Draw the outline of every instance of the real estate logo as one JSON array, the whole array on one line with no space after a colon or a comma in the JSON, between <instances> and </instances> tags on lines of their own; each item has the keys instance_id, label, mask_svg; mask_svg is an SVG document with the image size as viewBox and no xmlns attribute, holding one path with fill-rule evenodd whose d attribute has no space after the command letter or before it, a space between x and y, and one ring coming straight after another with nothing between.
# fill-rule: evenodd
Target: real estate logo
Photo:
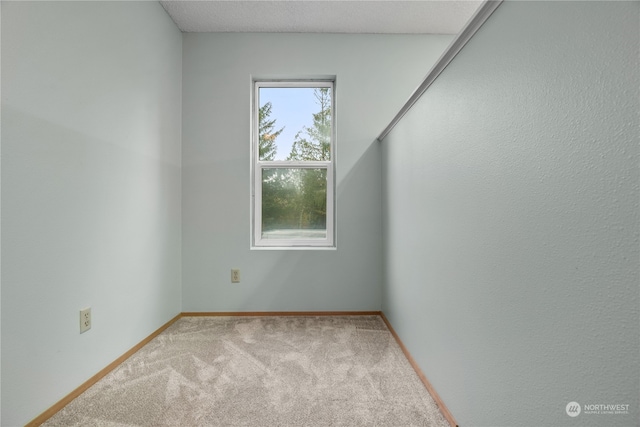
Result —
<instances>
[{"instance_id":1,"label":"real estate logo","mask_svg":"<svg viewBox=\"0 0 640 427\"><path fill-rule=\"evenodd\" d=\"M629 404L621 404L615 403L613 404L586 404L583 406L584 414L603 415L629 415Z\"/></svg>"},{"instance_id":2,"label":"real estate logo","mask_svg":"<svg viewBox=\"0 0 640 427\"><path fill-rule=\"evenodd\" d=\"M585 415L629 415L629 404L585 404L581 406L578 402L572 401L566 405L565 409L568 416L572 417L576 417L582 413Z\"/></svg>"},{"instance_id":3,"label":"real estate logo","mask_svg":"<svg viewBox=\"0 0 640 427\"><path fill-rule=\"evenodd\" d=\"M581 412L581 407L579 403L575 402L569 402L566 407L566 412L568 416L573 417L577 417Z\"/></svg>"}]
</instances>

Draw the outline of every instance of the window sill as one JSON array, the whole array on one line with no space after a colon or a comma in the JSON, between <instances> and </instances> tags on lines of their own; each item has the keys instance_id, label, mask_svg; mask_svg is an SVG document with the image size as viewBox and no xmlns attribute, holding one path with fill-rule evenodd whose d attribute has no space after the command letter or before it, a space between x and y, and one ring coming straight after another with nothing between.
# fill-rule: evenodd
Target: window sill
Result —
<instances>
[{"instance_id":1,"label":"window sill","mask_svg":"<svg viewBox=\"0 0 640 427\"><path fill-rule=\"evenodd\" d=\"M251 246L249 250L255 250L262 251L260 250L275 251L289 251L291 250L296 251L300 250L323 251L327 251L337 250L337 246Z\"/></svg>"}]
</instances>

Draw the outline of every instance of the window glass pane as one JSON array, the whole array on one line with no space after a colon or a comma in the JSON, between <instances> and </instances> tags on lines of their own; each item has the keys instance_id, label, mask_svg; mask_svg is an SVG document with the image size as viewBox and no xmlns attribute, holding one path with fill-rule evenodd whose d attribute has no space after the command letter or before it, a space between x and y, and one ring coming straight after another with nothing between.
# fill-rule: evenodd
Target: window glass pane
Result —
<instances>
[{"instance_id":1,"label":"window glass pane","mask_svg":"<svg viewBox=\"0 0 640 427\"><path fill-rule=\"evenodd\" d=\"M319 168L264 168L262 172L262 239L325 239L327 235L326 225L327 179L327 169Z\"/></svg>"},{"instance_id":2,"label":"window glass pane","mask_svg":"<svg viewBox=\"0 0 640 427\"><path fill-rule=\"evenodd\" d=\"M260 161L289 160L327 161L331 160L331 145L332 97L331 88L327 87L310 88L306 87L260 87L259 92L259 149L258 157Z\"/></svg>"}]
</instances>

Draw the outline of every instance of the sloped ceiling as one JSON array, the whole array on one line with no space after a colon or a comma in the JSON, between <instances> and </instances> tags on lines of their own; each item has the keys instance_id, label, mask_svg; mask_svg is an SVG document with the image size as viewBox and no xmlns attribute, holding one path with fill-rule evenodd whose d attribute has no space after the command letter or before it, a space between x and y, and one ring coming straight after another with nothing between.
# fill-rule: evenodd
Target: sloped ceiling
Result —
<instances>
[{"instance_id":1,"label":"sloped ceiling","mask_svg":"<svg viewBox=\"0 0 640 427\"><path fill-rule=\"evenodd\" d=\"M203 1L172 0L160 2L182 32L277 32L300 33L366 33L405 34L457 34L473 15L482 2L478 0L474 1L388 0L282 0L278 1L264 0L209 0Z\"/></svg>"}]
</instances>

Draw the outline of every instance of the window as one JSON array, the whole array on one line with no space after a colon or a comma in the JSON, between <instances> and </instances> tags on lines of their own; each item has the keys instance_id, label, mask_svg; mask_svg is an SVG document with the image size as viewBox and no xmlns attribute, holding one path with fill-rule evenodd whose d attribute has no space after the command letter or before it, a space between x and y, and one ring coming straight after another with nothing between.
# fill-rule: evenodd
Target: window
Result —
<instances>
[{"instance_id":1,"label":"window","mask_svg":"<svg viewBox=\"0 0 640 427\"><path fill-rule=\"evenodd\" d=\"M252 130L252 247L311 248L334 246L334 201L335 125L334 108L335 98L333 81L254 81Z\"/></svg>"}]
</instances>

